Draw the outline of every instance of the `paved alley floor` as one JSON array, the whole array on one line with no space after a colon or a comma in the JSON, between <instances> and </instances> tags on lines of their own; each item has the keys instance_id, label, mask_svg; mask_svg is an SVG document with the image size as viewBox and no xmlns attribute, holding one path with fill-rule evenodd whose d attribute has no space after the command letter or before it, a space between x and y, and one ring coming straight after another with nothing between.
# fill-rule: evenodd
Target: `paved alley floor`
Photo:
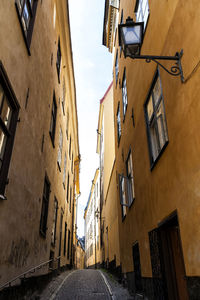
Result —
<instances>
[{"instance_id":1,"label":"paved alley floor","mask_svg":"<svg viewBox=\"0 0 200 300\"><path fill-rule=\"evenodd\" d=\"M42 300L94 300L103 299L107 300L111 299L116 300L122 299L125 300L134 299L129 294L127 290L120 285L112 276L107 273L100 270L85 269L83 270L68 271L63 273L52 281L45 289L42 293L38 298Z\"/></svg>"}]
</instances>

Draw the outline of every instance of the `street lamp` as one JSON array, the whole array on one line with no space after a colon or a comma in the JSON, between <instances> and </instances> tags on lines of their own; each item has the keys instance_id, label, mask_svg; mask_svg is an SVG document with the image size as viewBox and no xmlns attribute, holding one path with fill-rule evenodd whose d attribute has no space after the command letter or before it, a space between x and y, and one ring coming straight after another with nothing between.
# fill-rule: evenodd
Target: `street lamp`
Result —
<instances>
[{"instance_id":1,"label":"street lamp","mask_svg":"<svg viewBox=\"0 0 200 300\"><path fill-rule=\"evenodd\" d=\"M118 29L119 35L119 46L121 46L124 53L124 58L129 57L133 59L142 59L149 63L153 61L171 75L175 76L179 76L180 75L182 83L183 81L184 83L183 70L182 72L181 59L183 54L183 50L180 50L182 51L176 53L175 56L166 56L144 55L140 55L140 52L143 40L143 34L144 22L134 22L132 18L128 17L125 24L120 24L118 25L119 31ZM161 64L158 60L168 60L175 61L175 65L173 65L170 69L170 70Z\"/></svg>"}]
</instances>

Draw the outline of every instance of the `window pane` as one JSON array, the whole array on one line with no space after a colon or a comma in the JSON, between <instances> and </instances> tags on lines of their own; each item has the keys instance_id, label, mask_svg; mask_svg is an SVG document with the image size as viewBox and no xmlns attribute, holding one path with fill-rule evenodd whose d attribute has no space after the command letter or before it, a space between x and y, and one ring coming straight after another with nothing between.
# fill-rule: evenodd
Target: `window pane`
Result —
<instances>
[{"instance_id":1,"label":"window pane","mask_svg":"<svg viewBox=\"0 0 200 300\"><path fill-rule=\"evenodd\" d=\"M155 85L153 89L154 101L155 106L157 105L160 99L161 95L161 85L160 78L158 77Z\"/></svg>"},{"instance_id":2,"label":"window pane","mask_svg":"<svg viewBox=\"0 0 200 300\"><path fill-rule=\"evenodd\" d=\"M23 15L22 16L24 20L26 27L26 29L28 29L30 18L30 13L26 0L25 3L23 11Z\"/></svg>"},{"instance_id":3,"label":"window pane","mask_svg":"<svg viewBox=\"0 0 200 300\"><path fill-rule=\"evenodd\" d=\"M60 128L59 142L58 155L57 162L58 160L59 165L61 165L62 157L62 153L63 139L62 129Z\"/></svg>"},{"instance_id":4,"label":"window pane","mask_svg":"<svg viewBox=\"0 0 200 300\"><path fill-rule=\"evenodd\" d=\"M20 13L21 13L23 5L24 0L18 0L17 2Z\"/></svg>"},{"instance_id":5,"label":"window pane","mask_svg":"<svg viewBox=\"0 0 200 300\"><path fill-rule=\"evenodd\" d=\"M29 0L29 2L32 8L33 2L33 0Z\"/></svg>"},{"instance_id":6,"label":"window pane","mask_svg":"<svg viewBox=\"0 0 200 300\"><path fill-rule=\"evenodd\" d=\"M0 115L2 120L8 129L9 129L10 122L12 114L12 111L10 106L4 94L4 96L3 101L1 109L1 113Z\"/></svg>"},{"instance_id":7,"label":"window pane","mask_svg":"<svg viewBox=\"0 0 200 300\"><path fill-rule=\"evenodd\" d=\"M117 51L115 65L115 70L116 82L117 84L117 82L119 71L118 57L118 51Z\"/></svg>"},{"instance_id":8,"label":"window pane","mask_svg":"<svg viewBox=\"0 0 200 300\"><path fill-rule=\"evenodd\" d=\"M151 143L151 147L153 159L153 161L155 161L159 153L159 146L157 138L156 128L155 125L155 121L150 128L150 133Z\"/></svg>"},{"instance_id":9,"label":"window pane","mask_svg":"<svg viewBox=\"0 0 200 300\"><path fill-rule=\"evenodd\" d=\"M123 107L123 112L125 116L127 105L127 92L126 81L126 77L124 76L123 80L122 89L122 93Z\"/></svg>"},{"instance_id":10,"label":"window pane","mask_svg":"<svg viewBox=\"0 0 200 300\"><path fill-rule=\"evenodd\" d=\"M164 110L163 102L162 100L157 111L157 123L159 139L160 145L160 149L162 149L168 139L167 132L166 123L165 119Z\"/></svg>"},{"instance_id":11,"label":"window pane","mask_svg":"<svg viewBox=\"0 0 200 300\"><path fill-rule=\"evenodd\" d=\"M66 165L67 161L66 152L65 154L64 161L64 165L63 178L63 183L65 186L66 174Z\"/></svg>"},{"instance_id":12,"label":"window pane","mask_svg":"<svg viewBox=\"0 0 200 300\"><path fill-rule=\"evenodd\" d=\"M134 188L133 170L132 158L132 154L130 153L128 161L127 170L128 183L128 191L130 203L132 202L135 197Z\"/></svg>"},{"instance_id":13,"label":"window pane","mask_svg":"<svg viewBox=\"0 0 200 300\"><path fill-rule=\"evenodd\" d=\"M147 111L148 117L149 123L153 115L153 102L152 97L151 95L147 105Z\"/></svg>"},{"instance_id":14,"label":"window pane","mask_svg":"<svg viewBox=\"0 0 200 300\"><path fill-rule=\"evenodd\" d=\"M120 109L118 106L117 119L117 123L118 137L118 141L120 139L121 135L121 124L120 113Z\"/></svg>"},{"instance_id":15,"label":"window pane","mask_svg":"<svg viewBox=\"0 0 200 300\"><path fill-rule=\"evenodd\" d=\"M120 182L121 188L120 186L121 190L121 202L122 204L126 204L126 200L125 187L125 181L124 176L120 176ZM122 205L122 216L124 217L126 214L126 206L124 205Z\"/></svg>"},{"instance_id":16,"label":"window pane","mask_svg":"<svg viewBox=\"0 0 200 300\"><path fill-rule=\"evenodd\" d=\"M2 162L5 150L6 143L7 139L7 137L4 133L0 127L0 161Z\"/></svg>"},{"instance_id":17,"label":"window pane","mask_svg":"<svg viewBox=\"0 0 200 300\"><path fill-rule=\"evenodd\" d=\"M144 22L144 30L146 26L149 13L149 7L148 0L139 0L138 9L136 13L136 22Z\"/></svg>"}]
</instances>

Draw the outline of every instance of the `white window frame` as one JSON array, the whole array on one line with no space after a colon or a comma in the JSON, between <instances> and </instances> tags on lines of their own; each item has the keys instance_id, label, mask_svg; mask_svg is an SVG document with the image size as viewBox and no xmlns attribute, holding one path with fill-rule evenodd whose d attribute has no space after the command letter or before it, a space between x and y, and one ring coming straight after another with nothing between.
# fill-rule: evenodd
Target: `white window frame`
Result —
<instances>
[{"instance_id":1,"label":"white window frame","mask_svg":"<svg viewBox=\"0 0 200 300\"><path fill-rule=\"evenodd\" d=\"M152 83L147 99L145 103L145 110L146 122L148 137L149 146L150 162L152 168L166 147L168 143L168 137L166 117L164 103L162 88L160 75L158 69Z\"/></svg>"},{"instance_id":2,"label":"white window frame","mask_svg":"<svg viewBox=\"0 0 200 300\"><path fill-rule=\"evenodd\" d=\"M137 0L136 4L135 9L136 22L144 22L144 31L145 31L149 15L150 10L149 7L149 1L147 0Z\"/></svg>"}]
</instances>

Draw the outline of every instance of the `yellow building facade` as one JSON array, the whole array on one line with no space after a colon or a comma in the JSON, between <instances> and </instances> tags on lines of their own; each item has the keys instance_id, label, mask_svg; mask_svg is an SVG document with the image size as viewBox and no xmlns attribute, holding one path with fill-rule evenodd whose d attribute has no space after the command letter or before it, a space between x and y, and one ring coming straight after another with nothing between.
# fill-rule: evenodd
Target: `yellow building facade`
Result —
<instances>
[{"instance_id":1,"label":"yellow building facade","mask_svg":"<svg viewBox=\"0 0 200 300\"><path fill-rule=\"evenodd\" d=\"M80 159L78 135L78 124L76 102L76 96L69 22L68 1L60 0L39 1L18 0L14 1L2 1L0 8L0 24L0 100L1 106L0 129L0 237L0 286L22 273L43 263L43 268L35 271L35 275L47 274L53 269L73 266L76 246L75 237L76 204L79 193L79 165Z\"/></svg>"},{"instance_id":2,"label":"yellow building facade","mask_svg":"<svg viewBox=\"0 0 200 300\"><path fill-rule=\"evenodd\" d=\"M99 153L100 161L100 210L99 214L101 234L101 264L112 270L120 272L120 264L119 241L119 229L118 208L116 198L117 189L116 182L115 146L114 127L113 104L113 83L111 83L102 99L100 101L99 116L97 134L97 153Z\"/></svg>"},{"instance_id":3,"label":"yellow building facade","mask_svg":"<svg viewBox=\"0 0 200 300\"><path fill-rule=\"evenodd\" d=\"M198 299L200 292L200 266L199 255L200 251L199 200L199 153L200 147L198 129L200 104L198 99L200 93L199 82L199 50L200 40L197 28L200 26L200 5L198 1L187 2L179 0L174 1L144 0L130 1L122 0L114 5L110 1L106 1L105 9L103 43L111 52L113 48L114 99L116 172L118 179L116 196L118 205L119 227L120 259L123 275L133 293L138 296L142 295L150 299ZM183 48L183 56L181 60L184 78L184 82L178 77L171 76L154 62L148 63L143 60L125 58L118 39L118 24L125 23L129 16L136 22L144 22L144 35L140 55L156 55L173 56ZM172 66L174 62L162 62L168 69ZM111 15L116 16L114 21ZM112 46L108 43L114 42Z\"/></svg>"},{"instance_id":4,"label":"yellow building facade","mask_svg":"<svg viewBox=\"0 0 200 300\"><path fill-rule=\"evenodd\" d=\"M75 261L75 268L78 269L84 269L85 267L85 252L83 246L81 242L77 237L76 240L76 244Z\"/></svg>"},{"instance_id":5,"label":"yellow building facade","mask_svg":"<svg viewBox=\"0 0 200 300\"><path fill-rule=\"evenodd\" d=\"M85 228L85 266L88 268L95 268L100 265L101 254L100 249L100 221L98 215L99 217L100 201L100 186L99 167L95 172L94 178L93 178L89 196L87 204L84 212Z\"/></svg>"}]
</instances>

